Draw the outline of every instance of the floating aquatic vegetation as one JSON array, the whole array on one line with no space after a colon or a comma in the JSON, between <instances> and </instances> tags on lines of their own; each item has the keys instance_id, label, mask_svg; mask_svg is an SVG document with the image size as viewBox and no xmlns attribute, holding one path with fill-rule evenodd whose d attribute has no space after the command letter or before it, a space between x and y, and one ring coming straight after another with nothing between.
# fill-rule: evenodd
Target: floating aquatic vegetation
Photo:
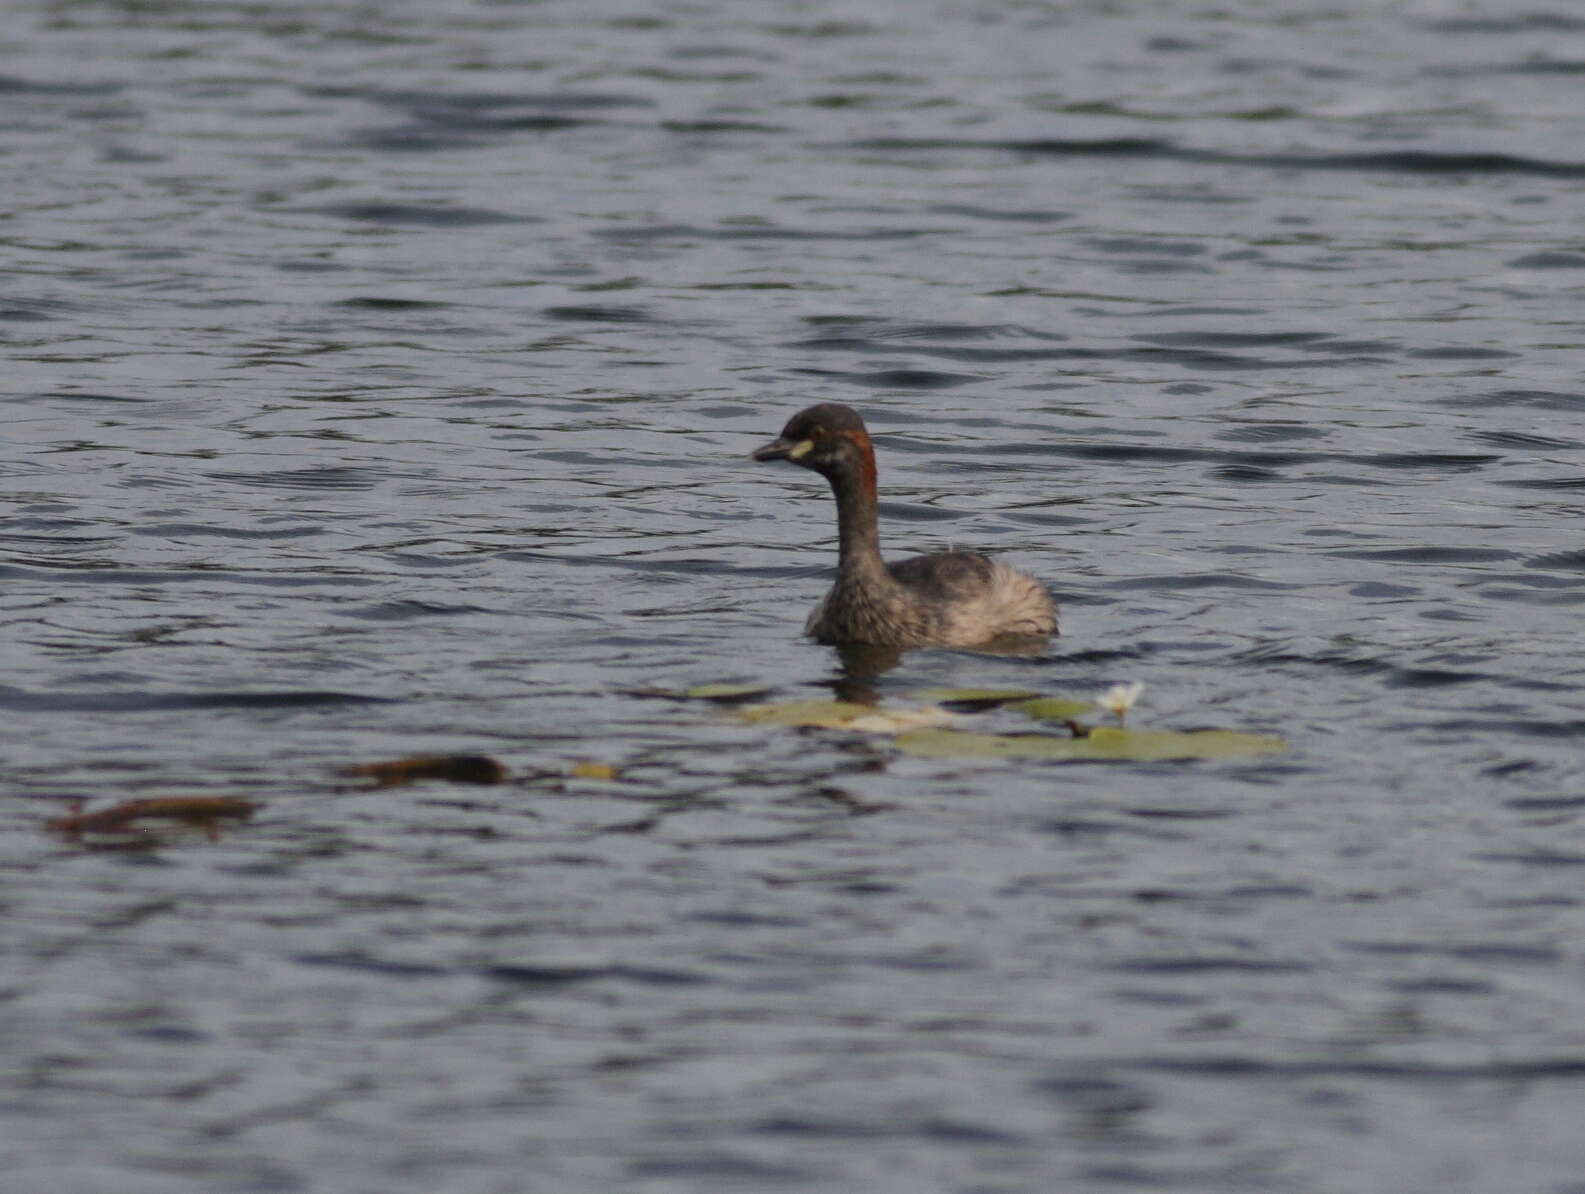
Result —
<instances>
[{"instance_id":1,"label":"floating aquatic vegetation","mask_svg":"<svg viewBox=\"0 0 1585 1194\"><path fill-rule=\"evenodd\" d=\"M942 704L908 709L890 709L844 701L808 700L746 706L735 711L737 717L752 724L822 728L893 735L898 750L921 757L957 757L1148 761L1214 759L1258 756L1286 751L1288 745L1278 737L1218 729L1179 731L1126 729L1122 725L1093 727L1079 719L1099 707L1122 721L1137 701L1145 686L1137 681L1113 686L1095 700L1040 696L1021 690L977 689L932 689L918 695L933 697ZM958 715L942 705L962 707L965 714L1002 707L1039 721L1059 723L1069 731L1067 735L1037 732L991 733L957 729Z\"/></svg>"},{"instance_id":2,"label":"floating aquatic vegetation","mask_svg":"<svg viewBox=\"0 0 1585 1194\"><path fill-rule=\"evenodd\" d=\"M933 688L914 694L919 698L964 711L974 711L993 708L1016 702L1024 702L1041 696L1038 692L1020 689L940 688ZM1083 705L1080 710L1087 709L1089 705Z\"/></svg>"},{"instance_id":3,"label":"floating aquatic vegetation","mask_svg":"<svg viewBox=\"0 0 1585 1194\"><path fill-rule=\"evenodd\" d=\"M355 765L344 768L339 774L351 777L372 779L374 787L388 787L429 779L474 784L494 784L504 782L511 774L504 765L489 756L458 754L454 755L417 755L394 760Z\"/></svg>"},{"instance_id":4,"label":"floating aquatic vegetation","mask_svg":"<svg viewBox=\"0 0 1585 1194\"><path fill-rule=\"evenodd\" d=\"M1232 758L1279 753L1288 748L1280 738L1225 730L1177 731L1141 731L1099 726L1082 736L1064 737L1047 734L993 734L944 729L923 729L900 734L894 744L905 753L925 757L963 757L1156 761Z\"/></svg>"},{"instance_id":5,"label":"floating aquatic vegetation","mask_svg":"<svg viewBox=\"0 0 1585 1194\"><path fill-rule=\"evenodd\" d=\"M830 728L872 733L894 734L926 726L937 726L954 721L954 714L933 705L909 710L889 710L850 702L809 700L767 705L756 705L737 710L737 716L750 723L789 726Z\"/></svg>"},{"instance_id":6,"label":"floating aquatic vegetation","mask_svg":"<svg viewBox=\"0 0 1585 1194\"><path fill-rule=\"evenodd\" d=\"M1094 707L1093 702L1066 698L1038 697L1031 700L1020 701L1009 708L1038 720L1067 723L1091 711Z\"/></svg>"},{"instance_id":7,"label":"floating aquatic vegetation","mask_svg":"<svg viewBox=\"0 0 1585 1194\"><path fill-rule=\"evenodd\" d=\"M81 840L85 834L135 834L149 831L149 821L175 822L203 829L211 841L219 838L219 822L226 820L248 820L258 806L254 802L234 797L159 797L124 801L104 809L91 812L83 812L81 799L72 813L46 822L46 828L61 833L71 841Z\"/></svg>"},{"instance_id":8,"label":"floating aquatic vegetation","mask_svg":"<svg viewBox=\"0 0 1585 1194\"><path fill-rule=\"evenodd\" d=\"M684 691L683 695L686 699L728 702L736 702L762 696L771 690L766 685L717 683L694 686Z\"/></svg>"}]
</instances>

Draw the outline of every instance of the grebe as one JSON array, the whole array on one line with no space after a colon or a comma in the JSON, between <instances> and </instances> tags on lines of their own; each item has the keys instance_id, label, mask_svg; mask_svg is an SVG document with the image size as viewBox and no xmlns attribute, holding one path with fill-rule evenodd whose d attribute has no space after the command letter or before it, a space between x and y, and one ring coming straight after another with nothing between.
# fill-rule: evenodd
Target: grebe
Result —
<instances>
[{"instance_id":1,"label":"grebe","mask_svg":"<svg viewBox=\"0 0 1585 1194\"><path fill-rule=\"evenodd\" d=\"M827 403L807 408L788 421L779 438L751 453L756 462L787 460L824 475L832 488L838 507L839 561L835 584L810 615L804 632L823 643L910 647L977 645L1004 636L1046 636L1057 632L1057 607L1043 584L1034 578L974 552L942 552L886 564L879 547L875 457L865 425L858 413L845 405Z\"/></svg>"}]
</instances>

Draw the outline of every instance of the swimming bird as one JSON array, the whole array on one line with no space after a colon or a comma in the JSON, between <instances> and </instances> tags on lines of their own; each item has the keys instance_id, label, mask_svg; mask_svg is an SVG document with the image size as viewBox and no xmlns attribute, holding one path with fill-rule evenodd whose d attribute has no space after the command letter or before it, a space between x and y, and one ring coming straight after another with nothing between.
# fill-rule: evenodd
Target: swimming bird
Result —
<instances>
[{"instance_id":1,"label":"swimming bird","mask_svg":"<svg viewBox=\"0 0 1585 1194\"><path fill-rule=\"evenodd\" d=\"M777 439L751 453L760 462L787 460L824 475L833 490L838 512L839 558L835 583L808 618L804 632L822 643L907 647L979 645L998 638L1046 636L1057 632L1057 607L1042 582L976 552L948 551L886 563L880 553L875 456L862 416L846 405L828 403L809 407L791 418Z\"/></svg>"}]
</instances>

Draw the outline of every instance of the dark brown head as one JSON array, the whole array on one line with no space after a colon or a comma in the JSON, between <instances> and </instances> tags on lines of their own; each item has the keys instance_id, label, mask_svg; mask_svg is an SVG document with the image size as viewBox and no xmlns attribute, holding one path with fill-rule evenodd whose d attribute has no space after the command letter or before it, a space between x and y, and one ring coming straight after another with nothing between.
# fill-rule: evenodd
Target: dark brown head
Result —
<instances>
[{"instance_id":1,"label":"dark brown head","mask_svg":"<svg viewBox=\"0 0 1585 1194\"><path fill-rule=\"evenodd\" d=\"M841 404L827 403L807 408L791 418L777 439L753 452L752 458L760 462L787 460L830 477L841 475L866 477L872 487L874 474L873 451L862 417L851 408Z\"/></svg>"}]
</instances>

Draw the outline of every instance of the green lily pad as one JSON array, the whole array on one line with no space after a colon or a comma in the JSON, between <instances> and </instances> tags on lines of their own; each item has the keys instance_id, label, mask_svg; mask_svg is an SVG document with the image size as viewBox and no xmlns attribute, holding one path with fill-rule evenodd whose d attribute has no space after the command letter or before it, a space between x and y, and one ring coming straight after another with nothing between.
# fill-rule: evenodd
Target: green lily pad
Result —
<instances>
[{"instance_id":1,"label":"green lily pad","mask_svg":"<svg viewBox=\"0 0 1585 1194\"><path fill-rule=\"evenodd\" d=\"M937 726L952 719L952 715L937 707L908 710L888 710L850 702L812 700L746 707L737 711L737 717L754 724L828 728L894 734Z\"/></svg>"},{"instance_id":2,"label":"green lily pad","mask_svg":"<svg viewBox=\"0 0 1585 1194\"><path fill-rule=\"evenodd\" d=\"M1012 706L1013 709L1030 717L1040 720L1063 722L1094 712L1095 708L1094 702L1063 698L1052 698L1048 697L1022 701Z\"/></svg>"},{"instance_id":3,"label":"green lily pad","mask_svg":"<svg viewBox=\"0 0 1585 1194\"><path fill-rule=\"evenodd\" d=\"M915 694L921 699L972 709L987 709L1017 701L1026 701L1039 695L1035 691L1015 689L940 688L932 688Z\"/></svg>"},{"instance_id":4,"label":"green lily pad","mask_svg":"<svg viewBox=\"0 0 1585 1194\"><path fill-rule=\"evenodd\" d=\"M921 729L900 734L894 741L903 752L923 757L1042 758L1057 759L1113 759L1135 761L1152 761L1232 758L1279 753L1287 749L1287 744L1278 738L1232 731L1214 730L1184 732L1131 730L1100 726L1085 737L1066 738L1041 734L996 735L941 729Z\"/></svg>"},{"instance_id":5,"label":"green lily pad","mask_svg":"<svg viewBox=\"0 0 1585 1194\"><path fill-rule=\"evenodd\" d=\"M743 700L762 695L770 691L769 687L764 685L744 684L715 683L695 686L684 691L681 695L688 699L706 700L725 702Z\"/></svg>"}]
</instances>

